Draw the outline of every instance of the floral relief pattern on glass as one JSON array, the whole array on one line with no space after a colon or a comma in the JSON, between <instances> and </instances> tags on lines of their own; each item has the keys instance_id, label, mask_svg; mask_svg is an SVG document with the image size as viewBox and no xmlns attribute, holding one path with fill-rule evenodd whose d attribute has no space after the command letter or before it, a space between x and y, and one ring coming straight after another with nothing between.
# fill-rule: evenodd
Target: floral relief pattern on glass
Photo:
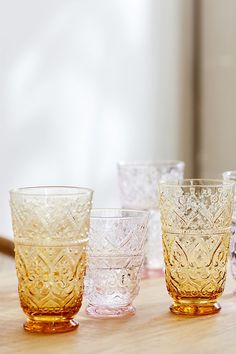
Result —
<instances>
[{"instance_id":1,"label":"floral relief pattern on glass","mask_svg":"<svg viewBox=\"0 0 236 354\"><path fill-rule=\"evenodd\" d=\"M165 273L167 289L173 299L177 301L203 301L204 298L211 301L216 299L223 293L226 276L226 266L229 248L231 219L233 206L233 194L232 185L228 186L212 186L208 188L207 186L176 186L164 184L160 186L160 199L161 211L162 233L165 264Z\"/></svg>"}]
</instances>

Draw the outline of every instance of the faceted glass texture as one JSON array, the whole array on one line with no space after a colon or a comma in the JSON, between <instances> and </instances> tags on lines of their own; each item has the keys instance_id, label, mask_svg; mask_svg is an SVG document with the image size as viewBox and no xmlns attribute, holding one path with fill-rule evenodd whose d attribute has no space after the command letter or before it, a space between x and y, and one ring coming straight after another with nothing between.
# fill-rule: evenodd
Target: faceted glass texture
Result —
<instances>
[{"instance_id":1,"label":"faceted glass texture","mask_svg":"<svg viewBox=\"0 0 236 354\"><path fill-rule=\"evenodd\" d=\"M89 302L87 309L87 313L96 317L117 317L129 314L133 314L135 310L131 303L138 294L141 273L144 257L144 247L146 239L148 216L147 212L115 209L110 209L104 210L94 209L91 215L91 224L89 236L88 261L86 276L86 297Z\"/></svg>"},{"instance_id":2,"label":"faceted glass texture","mask_svg":"<svg viewBox=\"0 0 236 354\"><path fill-rule=\"evenodd\" d=\"M232 182L226 182L215 180L185 180L179 184L160 184L160 205L165 266L165 274L167 290L174 301L171 307L171 311L178 314L195 315L201 315L215 313L219 311L220 307L216 300L223 293L226 276L226 266L229 246L230 236L231 221L233 209L233 200L234 186Z\"/></svg>"},{"instance_id":3,"label":"faceted glass texture","mask_svg":"<svg viewBox=\"0 0 236 354\"><path fill-rule=\"evenodd\" d=\"M233 276L233 277L236 281L236 192L234 195L234 209L232 219L232 227L231 231L232 235L230 242L230 258L231 272ZM232 170L233 171L227 171L223 173L223 177L225 181L231 181L236 182L236 171Z\"/></svg>"},{"instance_id":4,"label":"faceted glass texture","mask_svg":"<svg viewBox=\"0 0 236 354\"><path fill-rule=\"evenodd\" d=\"M177 182L183 179L184 167L184 162L180 161L160 161L155 163L149 162L124 163L122 162L118 164L119 183L122 206L124 208L144 209L149 211L149 221L145 256L145 266L147 275L148 277L148 270L159 272L163 267L163 253L161 239L161 230L160 221L159 200L158 183L161 181L168 181Z\"/></svg>"},{"instance_id":5,"label":"faceted glass texture","mask_svg":"<svg viewBox=\"0 0 236 354\"><path fill-rule=\"evenodd\" d=\"M10 193L10 202L14 235L16 265L18 280L18 288L21 306L28 318L24 328L29 331L50 333L70 331L79 325L73 318L81 307L83 291L83 282L86 264L86 245L88 240L89 220L92 196L92 191L87 189L72 187L33 187L13 190Z\"/></svg>"}]
</instances>

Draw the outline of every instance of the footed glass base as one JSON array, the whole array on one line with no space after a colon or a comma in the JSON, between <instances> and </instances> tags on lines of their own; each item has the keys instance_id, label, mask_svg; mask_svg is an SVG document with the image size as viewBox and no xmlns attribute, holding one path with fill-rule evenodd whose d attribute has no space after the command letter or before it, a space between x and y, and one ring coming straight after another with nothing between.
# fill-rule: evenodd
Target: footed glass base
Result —
<instances>
[{"instance_id":1,"label":"footed glass base","mask_svg":"<svg viewBox=\"0 0 236 354\"><path fill-rule=\"evenodd\" d=\"M215 314L219 312L221 308L220 304L216 302L210 302L212 301L207 302L206 300L202 300L198 299L200 300L194 300L185 301L187 300L179 301L174 301L172 305L170 307L170 311L175 314L181 315L194 316L198 316Z\"/></svg>"},{"instance_id":2,"label":"footed glass base","mask_svg":"<svg viewBox=\"0 0 236 354\"><path fill-rule=\"evenodd\" d=\"M46 321L37 317L37 319L27 319L26 323L24 325L24 329L27 331L34 333L49 333L47 334L60 333L67 332L75 330L79 325L77 321L73 319L69 320L58 320L58 319L53 321L53 319L49 321L50 320Z\"/></svg>"},{"instance_id":3,"label":"footed glass base","mask_svg":"<svg viewBox=\"0 0 236 354\"><path fill-rule=\"evenodd\" d=\"M97 318L114 318L128 316L134 315L136 311L134 307L131 305L129 305L125 307L116 307L116 308L104 306L96 306L89 304L86 309L86 313L90 316Z\"/></svg>"}]
</instances>

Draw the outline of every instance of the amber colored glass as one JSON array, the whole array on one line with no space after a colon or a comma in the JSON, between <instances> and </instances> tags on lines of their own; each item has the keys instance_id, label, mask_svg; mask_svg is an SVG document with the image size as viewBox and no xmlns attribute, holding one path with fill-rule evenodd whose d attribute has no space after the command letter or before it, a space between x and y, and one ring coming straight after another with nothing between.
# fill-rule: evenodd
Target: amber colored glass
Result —
<instances>
[{"instance_id":1,"label":"amber colored glass","mask_svg":"<svg viewBox=\"0 0 236 354\"><path fill-rule=\"evenodd\" d=\"M178 184L160 183L160 205L165 266L165 275L167 290L174 301L170 309L173 313L187 315L203 315L216 313L220 310L220 306L217 300L222 293L224 289L226 277L226 266L228 255L230 236L231 221L233 209L233 205L234 183L225 181L211 180L184 180Z\"/></svg>"},{"instance_id":2,"label":"amber colored glass","mask_svg":"<svg viewBox=\"0 0 236 354\"><path fill-rule=\"evenodd\" d=\"M24 325L25 330L33 332L53 333L71 331L77 327L78 323L74 318L81 306L83 293L83 284L86 262L86 245L88 240L89 222L92 194L91 190L75 187L34 187L17 189L10 192L10 202L14 234L16 267L18 279L18 288L21 306L28 319Z\"/></svg>"}]
</instances>

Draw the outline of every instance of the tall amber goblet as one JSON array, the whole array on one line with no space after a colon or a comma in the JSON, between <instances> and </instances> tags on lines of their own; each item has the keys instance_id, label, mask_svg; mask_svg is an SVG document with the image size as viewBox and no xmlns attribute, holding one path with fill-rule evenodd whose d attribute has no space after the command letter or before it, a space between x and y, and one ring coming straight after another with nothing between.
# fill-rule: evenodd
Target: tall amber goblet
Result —
<instances>
[{"instance_id":1,"label":"tall amber goblet","mask_svg":"<svg viewBox=\"0 0 236 354\"><path fill-rule=\"evenodd\" d=\"M165 275L167 290L174 301L170 308L173 313L187 315L203 315L216 313L220 310L220 306L217 302L217 298L221 295L224 289L226 274L226 266L229 246L231 222L233 207L234 183L230 181L212 180L198 179L200 180L184 180L177 184L160 183L160 205L165 266Z\"/></svg>"},{"instance_id":2,"label":"tall amber goblet","mask_svg":"<svg viewBox=\"0 0 236 354\"><path fill-rule=\"evenodd\" d=\"M21 306L28 318L24 326L25 330L33 332L53 333L71 331L77 327L78 323L74 318L81 306L83 293L83 283L86 261L86 246L88 239L89 223L92 195L92 191L88 189L75 187L29 187L10 190L10 201L15 247L15 256L18 281L18 288Z\"/></svg>"}]
</instances>

